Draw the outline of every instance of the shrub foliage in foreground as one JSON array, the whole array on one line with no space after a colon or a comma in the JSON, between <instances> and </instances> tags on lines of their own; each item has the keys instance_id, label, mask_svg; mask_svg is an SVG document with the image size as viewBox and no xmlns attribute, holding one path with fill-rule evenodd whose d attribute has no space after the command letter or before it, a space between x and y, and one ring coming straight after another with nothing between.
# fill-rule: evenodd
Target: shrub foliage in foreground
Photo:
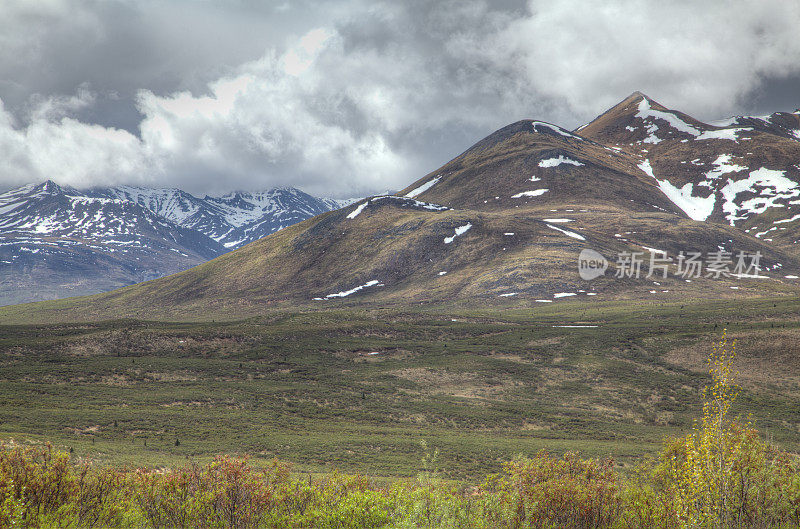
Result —
<instances>
[{"instance_id":1,"label":"shrub foliage in foreground","mask_svg":"<svg viewBox=\"0 0 800 529\"><path fill-rule=\"evenodd\" d=\"M399 481L381 488L365 477L333 473L316 480L291 475L289 466L275 460L265 467L251 466L247 460L221 457L206 466L192 465L168 471L115 469L69 459L68 454L54 451L49 447L6 445L0 452L0 527L275 528L681 528L800 527L800 469L793 458L766 444L752 427L729 421L730 407L736 397L732 369L735 346L728 347L724 339L709 356L713 384L706 391L703 416L689 436L667 441L657 460L642 465L634 477L623 481L614 471L612 460L585 460L571 453L559 457L544 453L506 463L503 473L489 477L479 486L457 485L439 480L435 474L424 473L413 481Z\"/></svg>"}]
</instances>

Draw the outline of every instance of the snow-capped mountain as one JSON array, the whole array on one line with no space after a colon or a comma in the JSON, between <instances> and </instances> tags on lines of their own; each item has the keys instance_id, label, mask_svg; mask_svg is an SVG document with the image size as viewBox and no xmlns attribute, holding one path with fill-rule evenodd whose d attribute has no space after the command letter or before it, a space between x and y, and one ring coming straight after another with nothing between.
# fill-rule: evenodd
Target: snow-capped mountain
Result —
<instances>
[{"instance_id":1,"label":"snow-capped mountain","mask_svg":"<svg viewBox=\"0 0 800 529\"><path fill-rule=\"evenodd\" d=\"M640 170L655 180L660 190L693 220L722 222L763 240L792 245L800 244L800 238L795 227L800 219L800 110L791 113L778 112L762 117L739 116L706 124L678 111L670 109L637 92L577 131L591 140L605 143L619 152L632 156Z\"/></svg>"},{"instance_id":2,"label":"snow-capped mountain","mask_svg":"<svg viewBox=\"0 0 800 529\"><path fill-rule=\"evenodd\" d=\"M207 207L206 211L200 211L181 224L207 234L212 238L220 242L228 249L234 249L296 223L306 219L339 207L337 202L333 202L314 197L294 188L280 188L258 193L237 192L219 197L206 196L203 200Z\"/></svg>"},{"instance_id":3,"label":"snow-capped mountain","mask_svg":"<svg viewBox=\"0 0 800 529\"><path fill-rule=\"evenodd\" d=\"M41 184L31 184L0 194L0 304L40 300L99 292L171 274L191 267L285 227L310 217L339 207L340 201L316 198L293 188L271 190L260 193L235 193L226 196L198 198L179 189L157 189L134 187L95 188L83 191L48 181Z\"/></svg>"},{"instance_id":4,"label":"snow-capped mountain","mask_svg":"<svg viewBox=\"0 0 800 529\"><path fill-rule=\"evenodd\" d=\"M353 200L339 200L314 197L295 188L278 188L258 193L236 192L222 196L207 196L199 198L178 189L158 189L122 186L110 188L99 188L88 191L92 196L117 198L135 203L178 225L204 234L231 250L270 234L278 230L319 214L351 204Z\"/></svg>"},{"instance_id":5,"label":"snow-capped mountain","mask_svg":"<svg viewBox=\"0 0 800 529\"><path fill-rule=\"evenodd\" d=\"M800 294L800 141L794 138L791 114L780 117L784 131L762 131L768 125L737 121L723 126L704 123L637 92L585 126L573 131L537 120L524 119L497 130L456 157L391 196L370 197L335 212L319 216L228 253L204 265L126 290L124 311L133 317L158 311L165 315L235 310L239 314L258 314L273 304L287 302L320 306L340 300L350 303L400 304L462 301L484 303L513 301L529 311L553 303L622 299L648 303L664 300L736 298L774 292ZM81 307L99 313L116 303L120 295L112 293L69 305L74 313ZM583 262L594 273L589 279L580 272Z\"/></svg>"},{"instance_id":6,"label":"snow-capped mountain","mask_svg":"<svg viewBox=\"0 0 800 529\"><path fill-rule=\"evenodd\" d=\"M99 292L181 271L226 252L224 247L204 234L182 227L130 201L92 196L72 188L59 186L49 181L38 185L30 184L0 195L0 304L48 299Z\"/></svg>"},{"instance_id":7,"label":"snow-capped mountain","mask_svg":"<svg viewBox=\"0 0 800 529\"><path fill-rule=\"evenodd\" d=\"M6 239L20 238L45 240L56 239L56 243L65 240L89 242L102 245L110 252L124 252L133 248L154 250L167 249L192 253L203 258L213 258L222 252L219 244L200 234L182 227L130 201L91 196L69 187L61 187L49 181L39 185L29 185L0 195L0 234Z\"/></svg>"}]
</instances>

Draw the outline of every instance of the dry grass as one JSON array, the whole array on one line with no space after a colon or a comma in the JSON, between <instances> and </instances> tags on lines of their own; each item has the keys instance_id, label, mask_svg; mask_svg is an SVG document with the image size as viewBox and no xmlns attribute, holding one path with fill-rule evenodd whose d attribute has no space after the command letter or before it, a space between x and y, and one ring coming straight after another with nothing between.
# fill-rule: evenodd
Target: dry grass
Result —
<instances>
[{"instance_id":1,"label":"dry grass","mask_svg":"<svg viewBox=\"0 0 800 529\"><path fill-rule=\"evenodd\" d=\"M462 372L455 372L444 370L436 370L428 368L405 368L388 372L398 377L415 383L419 387L412 392L420 394L435 394L466 398L490 398L501 394L508 389L521 386L522 382L505 377L487 380L485 376L478 373Z\"/></svg>"},{"instance_id":2,"label":"dry grass","mask_svg":"<svg viewBox=\"0 0 800 529\"><path fill-rule=\"evenodd\" d=\"M800 329L789 329L783 328L764 331L752 331L744 333L728 333L729 339L737 341L737 357L735 367L739 374L739 380L742 387L759 388L767 385L780 387L785 390L800 391ZM668 352L665 356L666 360L698 372L706 372L707 349L701 342L690 345L679 347Z\"/></svg>"}]
</instances>

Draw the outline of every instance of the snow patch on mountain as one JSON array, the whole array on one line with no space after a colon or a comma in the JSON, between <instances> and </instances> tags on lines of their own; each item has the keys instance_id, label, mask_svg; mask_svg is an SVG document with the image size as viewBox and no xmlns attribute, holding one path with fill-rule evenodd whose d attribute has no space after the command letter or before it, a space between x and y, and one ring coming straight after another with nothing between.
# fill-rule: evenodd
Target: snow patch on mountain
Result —
<instances>
[{"instance_id":1,"label":"snow patch on mountain","mask_svg":"<svg viewBox=\"0 0 800 529\"><path fill-rule=\"evenodd\" d=\"M455 238L460 236L467 232L468 230L472 228L472 223L466 223L468 224L455 228L454 236L447 237L443 240L445 244L449 244L453 242Z\"/></svg>"},{"instance_id":2,"label":"snow patch on mountain","mask_svg":"<svg viewBox=\"0 0 800 529\"><path fill-rule=\"evenodd\" d=\"M641 170L651 177L655 178L655 175L653 174L652 167L648 159L645 159L644 161L637 165Z\"/></svg>"},{"instance_id":3,"label":"snow patch on mountain","mask_svg":"<svg viewBox=\"0 0 800 529\"><path fill-rule=\"evenodd\" d=\"M537 127L542 127L550 130L562 136L576 139L584 141L582 138L573 134L567 130L555 125L548 123L540 121L532 121L531 123L532 127L535 132L540 132Z\"/></svg>"},{"instance_id":4,"label":"snow patch on mountain","mask_svg":"<svg viewBox=\"0 0 800 529\"><path fill-rule=\"evenodd\" d=\"M437 176L406 194L405 197L411 198L415 198L417 196L421 194L429 189L439 181L441 177Z\"/></svg>"},{"instance_id":5,"label":"snow patch on mountain","mask_svg":"<svg viewBox=\"0 0 800 529\"><path fill-rule=\"evenodd\" d=\"M797 214L790 218L773 221L775 222L772 224L779 224L790 223L800 219L800 214Z\"/></svg>"},{"instance_id":6,"label":"snow patch on mountain","mask_svg":"<svg viewBox=\"0 0 800 529\"><path fill-rule=\"evenodd\" d=\"M538 167L549 168L558 166L562 164L568 164L576 166L584 166L585 164L561 155L557 157L540 160Z\"/></svg>"},{"instance_id":7,"label":"snow patch on mountain","mask_svg":"<svg viewBox=\"0 0 800 529\"><path fill-rule=\"evenodd\" d=\"M537 189L539 190L525 191L511 196L511 198L534 197L542 195L548 191L548 189Z\"/></svg>"},{"instance_id":8,"label":"snow patch on mountain","mask_svg":"<svg viewBox=\"0 0 800 529\"><path fill-rule=\"evenodd\" d=\"M359 205L345 217L348 219L353 219L357 217L367 206L369 203L369 201L365 201L365 202Z\"/></svg>"},{"instance_id":9,"label":"snow patch on mountain","mask_svg":"<svg viewBox=\"0 0 800 529\"><path fill-rule=\"evenodd\" d=\"M660 119L665 121L673 128L679 131L695 136L701 135L701 131L681 119L673 113L657 110L652 108L647 98L642 98L638 106L638 111L635 116L642 119L643 121L656 119ZM653 129L650 133L654 133L658 129Z\"/></svg>"},{"instance_id":10,"label":"snow patch on mountain","mask_svg":"<svg viewBox=\"0 0 800 529\"><path fill-rule=\"evenodd\" d=\"M326 295L324 299L328 299L341 298L349 296L366 288L377 286L384 286L377 280L371 280L364 284L349 290L331 294ZM321 299L320 297L315 299Z\"/></svg>"},{"instance_id":11,"label":"snow patch on mountain","mask_svg":"<svg viewBox=\"0 0 800 529\"><path fill-rule=\"evenodd\" d=\"M720 154L717 159L712 162L712 164L715 168L703 174L709 179L719 179L722 175L730 173L743 171L749 169L746 167L731 163L732 154ZM710 186L710 183L702 183L699 185L705 185Z\"/></svg>"},{"instance_id":12,"label":"snow patch on mountain","mask_svg":"<svg viewBox=\"0 0 800 529\"><path fill-rule=\"evenodd\" d=\"M578 240L585 241L585 237L581 236L581 235L571 231L555 226L551 224L545 224L550 228L570 237Z\"/></svg>"},{"instance_id":13,"label":"snow patch on mountain","mask_svg":"<svg viewBox=\"0 0 800 529\"><path fill-rule=\"evenodd\" d=\"M693 196L693 183L687 183L680 189L671 184L668 180L660 180L654 175L652 167L648 159L637 165L641 170L658 182L659 188L671 201L688 215L692 220L704 221L710 216L713 211L716 200L716 195L712 192L707 198Z\"/></svg>"},{"instance_id":14,"label":"snow patch on mountain","mask_svg":"<svg viewBox=\"0 0 800 529\"><path fill-rule=\"evenodd\" d=\"M712 130L702 131L698 128L684 121L673 112L654 109L647 98L642 98L638 105L635 117L642 119L649 134L642 142L656 144L664 140L655 134L660 130L655 120L665 120L674 130L694 136L694 140L725 140L738 141L740 133L748 131L753 131L752 127L732 128L725 128L718 130ZM724 126L732 125L736 121L728 120Z\"/></svg>"},{"instance_id":15,"label":"snow patch on mountain","mask_svg":"<svg viewBox=\"0 0 800 529\"><path fill-rule=\"evenodd\" d=\"M760 214L772 207L785 207L777 201L800 197L800 190L798 183L786 177L784 170L771 170L763 167L757 170L750 172L748 178L735 181L730 179L726 185L720 190L724 201L722 208L730 224L734 226L736 221L746 219L751 214ZM758 196L737 204L736 199L740 193L752 193Z\"/></svg>"},{"instance_id":16,"label":"snow patch on mountain","mask_svg":"<svg viewBox=\"0 0 800 529\"><path fill-rule=\"evenodd\" d=\"M693 183L687 183L680 189L674 186L668 180L658 180L659 186L661 190L671 201L685 212L691 219L699 221L704 221L712 214L716 201L716 197L713 192L705 198L693 195Z\"/></svg>"},{"instance_id":17,"label":"snow patch on mountain","mask_svg":"<svg viewBox=\"0 0 800 529\"><path fill-rule=\"evenodd\" d=\"M705 131L695 138L697 140L708 140L715 139L737 141L740 133L754 130L751 128L730 128L726 129Z\"/></svg>"},{"instance_id":18,"label":"snow patch on mountain","mask_svg":"<svg viewBox=\"0 0 800 529\"><path fill-rule=\"evenodd\" d=\"M385 195L372 198L365 201L348 214L346 218L351 219L355 218L367 207L371 204L375 204L379 202L389 201L398 203L402 207L410 207L432 211L445 211L451 209L445 206L415 200L410 198L393 195Z\"/></svg>"}]
</instances>

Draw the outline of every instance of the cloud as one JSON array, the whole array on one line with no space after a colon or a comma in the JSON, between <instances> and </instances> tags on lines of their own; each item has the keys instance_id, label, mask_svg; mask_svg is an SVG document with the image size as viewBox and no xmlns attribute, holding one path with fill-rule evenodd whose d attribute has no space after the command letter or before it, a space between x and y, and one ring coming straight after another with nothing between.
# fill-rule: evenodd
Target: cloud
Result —
<instances>
[{"instance_id":1,"label":"cloud","mask_svg":"<svg viewBox=\"0 0 800 529\"><path fill-rule=\"evenodd\" d=\"M160 162L163 173L176 176L188 184L198 185L197 178L207 179L203 187L210 187L221 178L240 186L260 181L260 188L275 185L298 185L314 192L323 192L338 184L346 194L378 189L403 171L403 161L389 149L381 134L371 129L355 132L332 110L332 102L319 105L318 100L325 92L321 85L325 78L304 74L322 47L319 30L312 30L300 42L299 46L279 56L273 54L243 66L237 76L219 80L209 85L210 95L194 96L187 92L160 97L146 90L139 93L139 108L146 117L141 124L142 143L151 158ZM309 47L311 38L317 43ZM298 59L300 52L307 54Z\"/></svg>"},{"instance_id":2,"label":"cloud","mask_svg":"<svg viewBox=\"0 0 800 529\"><path fill-rule=\"evenodd\" d=\"M793 23L800 19L800 5L789 2L606 2L455 2L310 2L279 4L240 2L210 3L50 0L38 4L16 0L0 7L0 30L0 79L0 103L0 186L50 178L75 186L119 183L176 186L198 193L292 185L320 195L355 196L401 188L435 168L493 130L518 119L537 118L573 127L585 122L637 89L672 107L706 120L769 105L800 75L800 43Z\"/></svg>"},{"instance_id":3,"label":"cloud","mask_svg":"<svg viewBox=\"0 0 800 529\"><path fill-rule=\"evenodd\" d=\"M47 100L32 114L41 116L24 128L15 128L15 119L4 108L0 107L0 152L4 153L0 161L0 173L6 183L14 185L51 178L62 183L83 187L98 184L112 184L137 179L141 174L149 172L148 161L144 155L141 142L127 131L83 123L66 116L55 119L48 119L60 113L63 109L54 110L60 103Z\"/></svg>"},{"instance_id":4,"label":"cloud","mask_svg":"<svg viewBox=\"0 0 800 529\"><path fill-rule=\"evenodd\" d=\"M531 88L543 96L563 101L577 115L584 116L613 104L635 87L671 106L708 118L736 110L744 103L743 99L761 86L765 79L795 75L800 72L800 39L796 38L797 23L800 19L800 3L771 0L754 3L745 1L665 2L624 0L589 4L575 0L566 0L555 3L531 2L529 15L514 21L495 36L493 45L484 48L490 61L512 60L519 74L529 79Z\"/></svg>"}]
</instances>

